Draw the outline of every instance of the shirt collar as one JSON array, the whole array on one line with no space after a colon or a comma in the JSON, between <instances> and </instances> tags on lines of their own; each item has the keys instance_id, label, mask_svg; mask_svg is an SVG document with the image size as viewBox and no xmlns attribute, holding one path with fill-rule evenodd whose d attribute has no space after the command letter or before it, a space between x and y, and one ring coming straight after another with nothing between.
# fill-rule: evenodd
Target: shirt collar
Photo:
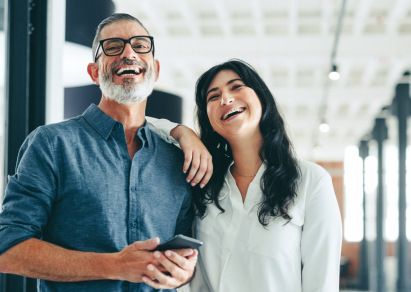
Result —
<instances>
[{"instance_id":1,"label":"shirt collar","mask_svg":"<svg viewBox=\"0 0 411 292\"><path fill-rule=\"evenodd\" d=\"M83 116L94 129L106 140L107 140L113 129L117 122L118 123L119 123L107 115L99 108L94 104L91 104L86 110L83 114Z\"/></svg>"},{"instance_id":2,"label":"shirt collar","mask_svg":"<svg viewBox=\"0 0 411 292\"><path fill-rule=\"evenodd\" d=\"M107 140L110 135L117 124L121 127L124 133L123 125L106 114L99 108L95 104L91 104L82 115L93 128L101 135L103 139ZM145 121L144 126L138 130L137 135L141 140L144 148L149 146L149 142L151 138L151 132L149 129L147 121Z\"/></svg>"},{"instance_id":3,"label":"shirt collar","mask_svg":"<svg viewBox=\"0 0 411 292\"><path fill-rule=\"evenodd\" d=\"M148 124L146 120L144 124L139 130L138 129L137 135L141 140L143 144L142 143L142 147L148 147L150 146L149 141L151 141L151 132L148 126Z\"/></svg>"}]
</instances>

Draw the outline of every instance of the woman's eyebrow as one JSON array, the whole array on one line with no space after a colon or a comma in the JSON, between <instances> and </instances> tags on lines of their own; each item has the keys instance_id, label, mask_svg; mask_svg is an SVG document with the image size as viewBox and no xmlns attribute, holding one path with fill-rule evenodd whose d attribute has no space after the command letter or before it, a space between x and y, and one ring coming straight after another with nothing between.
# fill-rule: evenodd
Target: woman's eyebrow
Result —
<instances>
[{"instance_id":1,"label":"woman's eyebrow","mask_svg":"<svg viewBox=\"0 0 411 292\"><path fill-rule=\"evenodd\" d=\"M206 94L206 96L210 95L208 94L214 91L218 90L218 87L217 87L210 89Z\"/></svg>"},{"instance_id":2,"label":"woman's eyebrow","mask_svg":"<svg viewBox=\"0 0 411 292\"><path fill-rule=\"evenodd\" d=\"M238 78L237 79L233 79L227 82L226 85L230 85L232 83L236 81L242 81L242 79Z\"/></svg>"},{"instance_id":3,"label":"woman's eyebrow","mask_svg":"<svg viewBox=\"0 0 411 292\"><path fill-rule=\"evenodd\" d=\"M242 79L238 78L237 79L233 79L228 81L226 84L227 85L229 85L236 81L242 81ZM207 97L209 93L214 91L218 90L218 87L214 87L216 88L213 88L208 91L207 91L206 95Z\"/></svg>"}]
</instances>

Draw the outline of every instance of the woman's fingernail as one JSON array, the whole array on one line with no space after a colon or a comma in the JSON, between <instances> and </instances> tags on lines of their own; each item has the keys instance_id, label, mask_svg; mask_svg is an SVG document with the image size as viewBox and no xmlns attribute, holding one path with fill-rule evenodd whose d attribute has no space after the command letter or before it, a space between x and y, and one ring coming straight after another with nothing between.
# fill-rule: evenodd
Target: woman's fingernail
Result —
<instances>
[{"instance_id":1,"label":"woman's fingernail","mask_svg":"<svg viewBox=\"0 0 411 292\"><path fill-rule=\"evenodd\" d=\"M148 265L147 268L149 271L154 271L154 266L150 265Z\"/></svg>"},{"instance_id":2,"label":"woman's fingernail","mask_svg":"<svg viewBox=\"0 0 411 292\"><path fill-rule=\"evenodd\" d=\"M171 251L166 251L165 254L166 256L170 257L171 255Z\"/></svg>"}]
</instances>

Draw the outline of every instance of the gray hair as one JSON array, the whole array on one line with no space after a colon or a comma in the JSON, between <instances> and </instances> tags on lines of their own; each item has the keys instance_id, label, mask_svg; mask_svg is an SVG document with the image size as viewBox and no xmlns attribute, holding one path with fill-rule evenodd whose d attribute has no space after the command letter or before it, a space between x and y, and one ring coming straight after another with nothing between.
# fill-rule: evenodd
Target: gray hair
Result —
<instances>
[{"instance_id":1,"label":"gray hair","mask_svg":"<svg viewBox=\"0 0 411 292\"><path fill-rule=\"evenodd\" d=\"M106 26L119 21L133 21L137 23L143 28L145 29L148 35L150 35L148 31L140 21L136 18L135 17L128 14L122 13L115 13L108 17L102 21L101 21L96 30L96 34L95 35L92 46L92 58L94 62L95 55L99 44L102 29Z\"/></svg>"}]
</instances>

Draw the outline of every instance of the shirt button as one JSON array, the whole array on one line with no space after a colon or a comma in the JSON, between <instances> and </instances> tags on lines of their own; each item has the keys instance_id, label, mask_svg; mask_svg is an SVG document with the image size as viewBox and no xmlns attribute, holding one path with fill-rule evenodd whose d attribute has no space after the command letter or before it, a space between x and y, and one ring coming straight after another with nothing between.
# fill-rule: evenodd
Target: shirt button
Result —
<instances>
[{"instance_id":1,"label":"shirt button","mask_svg":"<svg viewBox=\"0 0 411 292\"><path fill-rule=\"evenodd\" d=\"M137 227L137 223L136 222L132 222L131 225L132 227L136 228Z\"/></svg>"}]
</instances>

